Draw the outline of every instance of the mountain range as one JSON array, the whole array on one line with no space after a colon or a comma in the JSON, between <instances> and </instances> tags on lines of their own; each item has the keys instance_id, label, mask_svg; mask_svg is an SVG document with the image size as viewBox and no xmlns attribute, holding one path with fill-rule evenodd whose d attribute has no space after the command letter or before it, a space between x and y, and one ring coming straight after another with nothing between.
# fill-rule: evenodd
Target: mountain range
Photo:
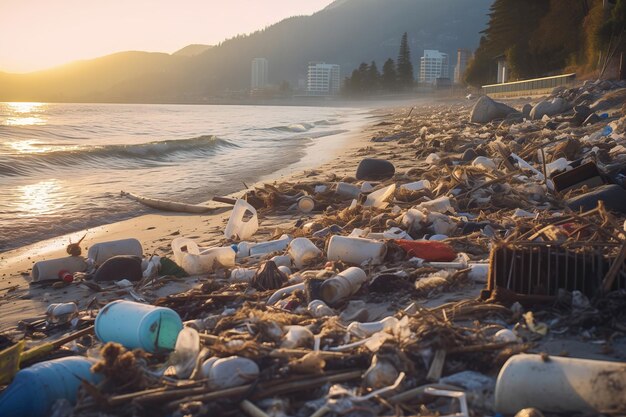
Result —
<instances>
[{"instance_id":1,"label":"mountain range","mask_svg":"<svg viewBox=\"0 0 626 417\"><path fill-rule=\"evenodd\" d=\"M424 49L437 49L450 55L450 64L454 65L457 48L475 49L488 19L487 13L493 0L338 0L313 15L291 17L251 34L237 36L214 46L202 45L190 45L172 54L134 51L122 52L90 60L78 61L47 70L24 74L0 73L0 101L98 102L177 103L200 103L248 89L250 85L252 58L263 57L268 60L269 83L276 85L287 83L295 88L306 78L308 61L321 61L341 65L342 77L350 74L361 62L376 61L380 69L387 58L396 59L402 34L407 31L416 77L419 66L419 59Z\"/></svg>"}]
</instances>

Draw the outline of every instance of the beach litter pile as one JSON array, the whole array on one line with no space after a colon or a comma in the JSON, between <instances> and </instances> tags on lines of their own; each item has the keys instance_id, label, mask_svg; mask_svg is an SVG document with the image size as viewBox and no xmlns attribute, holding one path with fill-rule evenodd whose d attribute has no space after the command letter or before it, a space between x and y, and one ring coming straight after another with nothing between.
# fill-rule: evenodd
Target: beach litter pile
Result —
<instances>
[{"instance_id":1,"label":"beach litter pile","mask_svg":"<svg viewBox=\"0 0 626 417\"><path fill-rule=\"evenodd\" d=\"M92 244L86 257L73 247L69 257L34 264L33 281L50 283L52 292L73 285L87 285L93 295L83 309L73 302L50 304L44 317L24 321L4 339L0 362L5 390L0 396L0 416L308 416L448 415L459 416L624 415L626 404L626 84L600 80L569 89L558 87L548 99L531 105L520 100L503 104L483 96L474 104L433 105L405 117L406 111L388 115L378 125L371 146L359 151L360 160L353 176L317 175L305 181L264 184L233 200L232 211L219 241L206 249L184 235L172 239L171 252L145 257L140 242L134 239ZM158 290L176 281L185 289L162 295Z\"/></svg>"}]
</instances>

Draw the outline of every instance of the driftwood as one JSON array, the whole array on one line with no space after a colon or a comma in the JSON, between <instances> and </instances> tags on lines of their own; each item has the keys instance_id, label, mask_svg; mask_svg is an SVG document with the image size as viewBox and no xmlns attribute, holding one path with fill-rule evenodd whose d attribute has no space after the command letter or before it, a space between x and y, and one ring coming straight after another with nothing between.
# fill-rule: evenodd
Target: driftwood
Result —
<instances>
[{"instance_id":1,"label":"driftwood","mask_svg":"<svg viewBox=\"0 0 626 417\"><path fill-rule=\"evenodd\" d=\"M137 195L132 193L121 191L121 196L124 196L141 203L149 207L165 211L192 213L208 213L217 209L200 205L196 205L183 203L151 198Z\"/></svg>"}]
</instances>

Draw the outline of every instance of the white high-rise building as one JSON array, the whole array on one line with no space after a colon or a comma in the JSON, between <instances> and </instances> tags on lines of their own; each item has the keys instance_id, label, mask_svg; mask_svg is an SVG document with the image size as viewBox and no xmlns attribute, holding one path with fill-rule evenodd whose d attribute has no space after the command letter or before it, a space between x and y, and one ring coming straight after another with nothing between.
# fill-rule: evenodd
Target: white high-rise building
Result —
<instances>
[{"instance_id":1,"label":"white high-rise building","mask_svg":"<svg viewBox=\"0 0 626 417\"><path fill-rule=\"evenodd\" d=\"M308 66L307 89L307 95L317 95L321 96L338 94L340 90L340 66L336 64L327 64L323 62L310 62Z\"/></svg>"},{"instance_id":2,"label":"white high-rise building","mask_svg":"<svg viewBox=\"0 0 626 417\"><path fill-rule=\"evenodd\" d=\"M261 89L265 88L268 84L268 63L267 59L263 58L254 58L252 61L251 84L251 90Z\"/></svg>"},{"instance_id":3,"label":"white high-rise building","mask_svg":"<svg viewBox=\"0 0 626 417\"><path fill-rule=\"evenodd\" d=\"M424 50L424 54L420 60L420 70L419 83L425 83L434 84L437 78L449 78L449 70L448 55L437 50Z\"/></svg>"}]
</instances>

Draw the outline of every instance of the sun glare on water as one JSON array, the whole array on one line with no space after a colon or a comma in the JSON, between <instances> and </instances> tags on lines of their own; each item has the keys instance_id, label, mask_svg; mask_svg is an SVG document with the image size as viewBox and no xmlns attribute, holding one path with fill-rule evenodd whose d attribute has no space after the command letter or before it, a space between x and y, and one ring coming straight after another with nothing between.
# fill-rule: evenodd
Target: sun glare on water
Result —
<instances>
[{"instance_id":1,"label":"sun glare on water","mask_svg":"<svg viewBox=\"0 0 626 417\"><path fill-rule=\"evenodd\" d=\"M47 180L32 184L26 185L19 187L19 192L18 196L19 204L18 211L25 213L29 216L53 213L60 208L59 200L52 195L58 193L61 187L58 181L54 180Z\"/></svg>"},{"instance_id":2,"label":"sun glare on water","mask_svg":"<svg viewBox=\"0 0 626 417\"><path fill-rule=\"evenodd\" d=\"M46 108L46 103L30 102L11 102L6 104L10 115L3 123L4 125L11 126L18 126L41 125L46 124L46 120L42 118L40 113L44 112Z\"/></svg>"}]
</instances>

